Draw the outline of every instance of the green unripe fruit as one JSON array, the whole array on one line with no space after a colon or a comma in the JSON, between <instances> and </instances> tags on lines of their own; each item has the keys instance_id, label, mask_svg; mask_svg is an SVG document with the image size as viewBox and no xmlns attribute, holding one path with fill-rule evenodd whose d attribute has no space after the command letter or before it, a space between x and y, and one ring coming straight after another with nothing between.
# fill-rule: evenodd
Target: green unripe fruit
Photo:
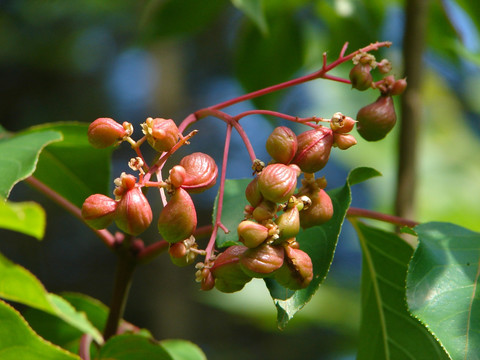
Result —
<instances>
[{"instance_id":1,"label":"green unripe fruit","mask_svg":"<svg viewBox=\"0 0 480 360\"><path fill-rule=\"evenodd\" d=\"M381 95L375 102L360 109L357 115L357 129L359 134L367 141L377 141L383 139L393 128L396 122L396 116L393 101L391 96L387 96Z\"/></svg>"},{"instance_id":2,"label":"green unripe fruit","mask_svg":"<svg viewBox=\"0 0 480 360\"><path fill-rule=\"evenodd\" d=\"M274 272L282 266L284 259L284 251L282 246L274 246L263 244L255 248L246 250L240 258L240 264L243 271L249 276L255 278L263 278L272 276Z\"/></svg>"},{"instance_id":3,"label":"green unripe fruit","mask_svg":"<svg viewBox=\"0 0 480 360\"><path fill-rule=\"evenodd\" d=\"M252 215L255 220L259 222L268 220L273 218L276 214L277 210L277 206L275 203L268 200L262 200L258 206L253 209Z\"/></svg>"},{"instance_id":4,"label":"green unripe fruit","mask_svg":"<svg viewBox=\"0 0 480 360\"><path fill-rule=\"evenodd\" d=\"M370 72L372 67L368 64L357 63L351 70L349 74L350 79L352 84L352 88L362 91L366 90L371 87L372 81L373 83L373 78Z\"/></svg>"},{"instance_id":5,"label":"green unripe fruit","mask_svg":"<svg viewBox=\"0 0 480 360\"><path fill-rule=\"evenodd\" d=\"M241 268L239 262L240 256L248 249L244 246L231 246L217 257L211 269L211 273L215 279L215 286L220 292L230 293L238 291L242 289L246 283L247 283L253 278L245 274L245 273Z\"/></svg>"},{"instance_id":6,"label":"green unripe fruit","mask_svg":"<svg viewBox=\"0 0 480 360\"><path fill-rule=\"evenodd\" d=\"M158 222L158 229L163 238L170 243L175 243L189 238L195 231L197 223L197 218L195 208L192 200L189 194L180 187L173 195L168 203L161 211Z\"/></svg>"},{"instance_id":7,"label":"green unripe fruit","mask_svg":"<svg viewBox=\"0 0 480 360\"><path fill-rule=\"evenodd\" d=\"M266 147L267 151L272 157L276 162L284 164L289 164L295 155L297 148L297 139L295 133L289 128L284 126L280 126L275 128L268 138L266 142Z\"/></svg>"},{"instance_id":8,"label":"green unripe fruit","mask_svg":"<svg viewBox=\"0 0 480 360\"><path fill-rule=\"evenodd\" d=\"M279 233L279 238L275 241L277 242L293 238L299 233L300 229L300 217L298 207L294 206L289 208L278 217L275 221L278 227Z\"/></svg>"},{"instance_id":9,"label":"green unripe fruit","mask_svg":"<svg viewBox=\"0 0 480 360\"><path fill-rule=\"evenodd\" d=\"M238 225L237 230L240 240L246 246L250 248L256 247L262 243L267 239L268 235L268 229L264 226L253 221L249 220L244 220Z\"/></svg>"}]
</instances>

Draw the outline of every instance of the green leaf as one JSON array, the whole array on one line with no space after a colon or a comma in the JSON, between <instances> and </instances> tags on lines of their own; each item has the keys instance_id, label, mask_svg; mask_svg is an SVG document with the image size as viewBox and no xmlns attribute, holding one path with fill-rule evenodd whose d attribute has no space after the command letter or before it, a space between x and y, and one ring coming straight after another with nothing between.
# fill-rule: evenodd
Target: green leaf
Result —
<instances>
[{"instance_id":1,"label":"green leaf","mask_svg":"<svg viewBox=\"0 0 480 360\"><path fill-rule=\"evenodd\" d=\"M248 22L244 23L237 37L236 51L234 61L236 75L243 87L248 91L253 91L282 82L290 78L299 70L303 63L303 38L300 24L291 13L275 12L275 17L269 21L269 36L262 36L255 24ZM269 108L280 97L279 93L273 93L253 100L261 108Z\"/></svg>"},{"instance_id":2,"label":"green leaf","mask_svg":"<svg viewBox=\"0 0 480 360\"><path fill-rule=\"evenodd\" d=\"M184 340L170 339L159 342L168 353L169 353L173 360L208 360L203 352L198 346L191 342Z\"/></svg>"},{"instance_id":3,"label":"green leaf","mask_svg":"<svg viewBox=\"0 0 480 360\"><path fill-rule=\"evenodd\" d=\"M47 359L52 360L65 360L80 359L79 357L64 350L46 341L40 337L30 328L28 324L15 309L11 307L4 302L0 300L0 358L3 360L43 360Z\"/></svg>"},{"instance_id":4,"label":"green leaf","mask_svg":"<svg viewBox=\"0 0 480 360\"><path fill-rule=\"evenodd\" d=\"M395 234L371 227L355 220L351 221L357 232L362 251L362 281L361 285L362 307L362 318L360 328L359 346L357 359L379 359L450 359L441 346L422 324L409 313L405 299L405 281L407 273L407 267L414 249Z\"/></svg>"},{"instance_id":5,"label":"green leaf","mask_svg":"<svg viewBox=\"0 0 480 360\"><path fill-rule=\"evenodd\" d=\"M354 184L380 174L376 170L369 168L356 168L349 174L345 185L341 188L334 189L328 192L332 200L334 210L334 214L331 220L321 226L310 228L300 232L296 239L300 244L300 248L308 254L312 260L314 277L310 284L307 288L295 291L289 290L281 286L273 279L265 279L266 283L277 309L277 323L280 328L284 328L288 322L312 297L326 277L332 262L337 242L346 213L351 201L351 195L350 186Z\"/></svg>"},{"instance_id":6,"label":"green leaf","mask_svg":"<svg viewBox=\"0 0 480 360\"><path fill-rule=\"evenodd\" d=\"M480 292L478 284L480 272L480 234L453 224L436 222L420 224L414 228L419 238L419 244L410 263L407 278L407 299L410 310L418 319L427 324L430 330L436 335L453 359L478 359L480 352Z\"/></svg>"},{"instance_id":7,"label":"green leaf","mask_svg":"<svg viewBox=\"0 0 480 360\"><path fill-rule=\"evenodd\" d=\"M0 228L6 229L23 233L32 236L39 240L43 239L46 222L46 217L45 212L41 206L33 202L24 202L18 203L7 201L3 201L0 197Z\"/></svg>"},{"instance_id":8,"label":"green leaf","mask_svg":"<svg viewBox=\"0 0 480 360\"><path fill-rule=\"evenodd\" d=\"M245 189L252 179L237 179L233 180L229 179L225 181L224 201L223 202L221 222L225 225L229 231L227 235L220 229L217 234L216 242L216 246L220 248L231 246L237 244L241 244L238 240L237 228L239 223L244 219L244 207L249 204L245 196ZM213 214L213 223L215 223L217 213L218 199L219 194L217 194Z\"/></svg>"},{"instance_id":9,"label":"green leaf","mask_svg":"<svg viewBox=\"0 0 480 360\"><path fill-rule=\"evenodd\" d=\"M74 353L78 353L79 345L83 332L57 317L33 308L28 308L21 313L30 325L41 337ZM108 309L103 303L84 294L70 293L65 293L61 296L67 301L80 313L85 313L86 317L95 328L101 332L103 331L108 314Z\"/></svg>"},{"instance_id":10,"label":"green leaf","mask_svg":"<svg viewBox=\"0 0 480 360\"><path fill-rule=\"evenodd\" d=\"M263 35L266 36L268 33L268 28L263 8L263 0L231 0L234 6L235 6L242 11L256 24Z\"/></svg>"},{"instance_id":11,"label":"green leaf","mask_svg":"<svg viewBox=\"0 0 480 360\"><path fill-rule=\"evenodd\" d=\"M144 359L153 360L174 360L166 350L162 346L143 336L130 334L126 334L113 337L105 343L105 344L101 349L97 358L99 360L146 360Z\"/></svg>"},{"instance_id":12,"label":"green leaf","mask_svg":"<svg viewBox=\"0 0 480 360\"><path fill-rule=\"evenodd\" d=\"M48 130L62 133L64 140L48 146L41 154L34 176L42 182L80 208L87 197L95 193L108 194L110 186L110 163L112 148L104 149L95 149L89 144L87 136L88 124L71 122L72 123L58 123L46 124L28 129L27 132L31 133L44 132Z\"/></svg>"},{"instance_id":13,"label":"green leaf","mask_svg":"<svg viewBox=\"0 0 480 360\"><path fill-rule=\"evenodd\" d=\"M49 131L47 129L33 134L21 134L11 137L4 137L0 138L0 172L2 175L0 178L0 198L7 199L12 188L16 183L30 176L35 170L40 152L49 144L62 139L61 133L54 131Z\"/></svg>"},{"instance_id":14,"label":"green leaf","mask_svg":"<svg viewBox=\"0 0 480 360\"><path fill-rule=\"evenodd\" d=\"M17 302L43 311L56 316L83 332L90 334L98 342L102 343L102 337L98 330L89 323L84 314L78 313L74 309L67 301L52 293L48 293L44 287L36 277L27 270L21 266L13 263L0 254L0 297L8 300Z\"/></svg>"}]
</instances>

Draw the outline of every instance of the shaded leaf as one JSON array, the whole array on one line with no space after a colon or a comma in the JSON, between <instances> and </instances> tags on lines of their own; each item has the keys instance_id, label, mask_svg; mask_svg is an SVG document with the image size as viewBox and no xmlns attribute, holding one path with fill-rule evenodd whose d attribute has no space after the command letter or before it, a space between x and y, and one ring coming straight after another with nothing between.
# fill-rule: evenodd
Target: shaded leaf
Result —
<instances>
[{"instance_id":1,"label":"shaded leaf","mask_svg":"<svg viewBox=\"0 0 480 360\"><path fill-rule=\"evenodd\" d=\"M127 334L115 336L108 340L101 349L97 358L99 360L143 360L147 359L152 360L174 360L165 349L160 345L151 340L139 335Z\"/></svg>"},{"instance_id":2,"label":"shaded leaf","mask_svg":"<svg viewBox=\"0 0 480 360\"><path fill-rule=\"evenodd\" d=\"M414 228L419 238L419 244L410 263L407 279L407 299L410 310L420 320L428 325L430 330L438 337L453 359L480 359L480 291L478 285L480 270L480 234L453 224L436 222L420 224Z\"/></svg>"},{"instance_id":3,"label":"shaded leaf","mask_svg":"<svg viewBox=\"0 0 480 360\"><path fill-rule=\"evenodd\" d=\"M21 266L13 263L0 254L0 297L8 300L17 302L43 311L58 317L80 330L91 335L97 342L102 342L102 337L98 330L93 327L88 321L84 314L76 312L72 306L67 301L52 293L48 293L44 287L34 275Z\"/></svg>"},{"instance_id":4,"label":"shaded leaf","mask_svg":"<svg viewBox=\"0 0 480 360\"><path fill-rule=\"evenodd\" d=\"M276 12L271 22L270 17L266 18L269 24L269 31L268 36L263 36L256 25L250 22L244 23L237 37L236 51L234 57L236 75L243 87L248 91L253 91L282 82L292 77L299 69L303 63L303 45L301 27L299 23L291 13ZM272 102L276 101L280 96L278 92L252 100L261 108L269 108Z\"/></svg>"},{"instance_id":5,"label":"shaded leaf","mask_svg":"<svg viewBox=\"0 0 480 360\"><path fill-rule=\"evenodd\" d=\"M65 360L80 359L79 357L64 350L46 341L40 337L30 328L28 324L15 309L11 307L4 302L0 300L0 358L3 360L16 360L20 359L25 360Z\"/></svg>"},{"instance_id":6,"label":"shaded leaf","mask_svg":"<svg viewBox=\"0 0 480 360\"><path fill-rule=\"evenodd\" d=\"M101 149L95 149L88 143L87 132L89 124L71 122L69 123L54 123L37 126L26 130L30 133L43 132L49 130L54 130L63 134L63 141L48 146L41 154L34 176L39 180L80 208L87 197L95 193L108 194L110 186L110 161L113 148Z\"/></svg>"},{"instance_id":7,"label":"shaded leaf","mask_svg":"<svg viewBox=\"0 0 480 360\"><path fill-rule=\"evenodd\" d=\"M41 206L34 202L24 202L18 203L7 201L3 201L0 197L0 228L6 229L23 233L32 236L39 240L43 239L46 222L46 216L45 212Z\"/></svg>"},{"instance_id":8,"label":"shaded leaf","mask_svg":"<svg viewBox=\"0 0 480 360\"><path fill-rule=\"evenodd\" d=\"M422 324L409 313L405 299L405 282L408 264L414 249L395 234L371 227L355 220L351 221L357 232L362 251L362 279L361 283L362 311L358 355L357 359L450 359L441 346Z\"/></svg>"},{"instance_id":9,"label":"shaded leaf","mask_svg":"<svg viewBox=\"0 0 480 360\"><path fill-rule=\"evenodd\" d=\"M216 246L220 248L231 246L237 244L241 244L238 240L237 228L239 223L244 219L244 207L249 204L245 196L245 189L252 179L237 179L233 180L229 179L225 181L224 201L223 202L222 215L221 219L223 224L228 228L229 232L227 235L220 229L217 234L216 242ZM214 224L217 212L218 200L218 195L217 193L213 214L213 222Z\"/></svg>"},{"instance_id":10,"label":"shaded leaf","mask_svg":"<svg viewBox=\"0 0 480 360\"><path fill-rule=\"evenodd\" d=\"M263 9L263 0L231 0L233 4L247 15L258 27L261 32L264 36L268 34L268 28Z\"/></svg>"},{"instance_id":11,"label":"shaded leaf","mask_svg":"<svg viewBox=\"0 0 480 360\"><path fill-rule=\"evenodd\" d=\"M265 279L266 283L277 309L277 323L280 328L284 328L288 322L312 297L326 277L332 262L337 242L346 213L351 201L351 196L350 185L380 174L376 170L369 168L356 168L350 172L345 185L341 188L334 189L328 192L329 196L331 197L334 209L334 214L331 220L320 226L314 227L301 231L297 237L301 249L307 253L312 260L314 277L310 284L307 288L295 291L289 290L280 285L273 279Z\"/></svg>"},{"instance_id":12,"label":"shaded leaf","mask_svg":"<svg viewBox=\"0 0 480 360\"><path fill-rule=\"evenodd\" d=\"M168 353L169 353L173 360L206 360L207 358L203 352L198 346L191 342L184 340L170 339L159 342Z\"/></svg>"},{"instance_id":13,"label":"shaded leaf","mask_svg":"<svg viewBox=\"0 0 480 360\"><path fill-rule=\"evenodd\" d=\"M175 35L186 35L197 32L208 26L211 22L215 20L220 11L224 8L227 3L225 0L211 1L185 0L168 0L164 1L151 1L152 6L148 7L144 15L143 27L142 31L143 35L146 40L158 40L159 37L163 37Z\"/></svg>"},{"instance_id":14,"label":"shaded leaf","mask_svg":"<svg viewBox=\"0 0 480 360\"><path fill-rule=\"evenodd\" d=\"M35 170L40 152L49 144L62 139L62 134L57 131L49 131L49 129L32 134L21 134L10 137L4 137L0 138L0 172L2 175L0 178L0 197L5 199L8 198L10 191L15 184L31 175Z\"/></svg>"}]
</instances>

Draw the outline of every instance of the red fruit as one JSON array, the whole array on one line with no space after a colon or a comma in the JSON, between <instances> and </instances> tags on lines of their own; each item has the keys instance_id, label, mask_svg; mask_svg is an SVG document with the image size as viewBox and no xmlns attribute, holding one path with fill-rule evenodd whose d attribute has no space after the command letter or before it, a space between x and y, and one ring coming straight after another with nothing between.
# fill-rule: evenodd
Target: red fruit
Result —
<instances>
[{"instance_id":1,"label":"red fruit","mask_svg":"<svg viewBox=\"0 0 480 360\"><path fill-rule=\"evenodd\" d=\"M283 286L292 290L297 290L305 288L308 286L313 278L313 265L311 259L308 254L299 249L293 248L289 246L285 246L285 260L283 265L275 274L275 279Z\"/></svg>"},{"instance_id":2,"label":"red fruit","mask_svg":"<svg viewBox=\"0 0 480 360\"><path fill-rule=\"evenodd\" d=\"M333 214L333 205L331 199L327 193L323 189L319 189L313 193L307 193L306 195L311 198L312 203L307 209L303 209L300 213L300 224L303 229L307 228L320 225L326 222L332 218Z\"/></svg>"},{"instance_id":3,"label":"red fruit","mask_svg":"<svg viewBox=\"0 0 480 360\"><path fill-rule=\"evenodd\" d=\"M297 136L298 144L298 150L292 162L298 165L303 172L314 173L322 169L327 164L333 142L333 134L331 129L324 127L319 127L319 128L307 131Z\"/></svg>"},{"instance_id":4,"label":"red fruit","mask_svg":"<svg viewBox=\"0 0 480 360\"><path fill-rule=\"evenodd\" d=\"M124 137L128 135L127 132L123 126L110 118L99 118L90 124L88 131L88 139L91 145L96 148L106 148L115 144L119 141Z\"/></svg>"},{"instance_id":5,"label":"red fruit","mask_svg":"<svg viewBox=\"0 0 480 360\"><path fill-rule=\"evenodd\" d=\"M182 188L191 193L199 193L215 185L218 173L218 169L214 159L205 153L195 152L185 157L180 161L180 165L185 169L186 173Z\"/></svg>"},{"instance_id":6,"label":"red fruit","mask_svg":"<svg viewBox=\"0 0 480 360\"><path fill-rule=\"evenodd\" d=\"M82 206L81 213L83 218L88 225L95 229L103 229L110 225L113 221L115 216L115 212L117 207L117 202L114 200L104 195L100 194L95 194L88 197L84 202Z\"/></svg>"},{"instance_id":7,"label":"red fruit","mask_svg":"<svg viewBox=\"0 0 480 360\"><path fill-rule=\"evenodd\" d=\"M256 278L263 278L271 276L277 270L282 266L284 259L284 250L282 246L274 246L263 244L258 247L246 250L240 258L240 264L242 269L248 276Z\"/></svg>"},{"instance_id":8,"label":"red fruit","mask_svg":"<svg viewBox=\"0 0 480 360\"><path fill-rule=\"evenodd\" d=\"M364 139L368 141L377 141L383 139L393 128L396 122L396 116L393 101L391 96L387 96L381 95L375 102L360 109L357 115L357 130Z\"/></svg>"},{"instance_id":9,"label":"red fruit","mask_svg":"<svg viewBox=\"0 0 480 360\"><path fill-rule=\"evenodd\" d=\"M357 142L354 136L349 134L340 134L334 133L334 146L335 146L342 150L345 150L357 144Z\"/></svg>"},{"instance_id":10,"label":"red fruit","mask_svg":"<svg viewBox=\"0 0 480 360\"><path fill-rule=\"evenodd\" d=\"M179 165L175 165L169 172L169 176L170 182L174 188L178 188L184 184L186 176L186 169Z\"/></svg>"},{"instance_id":11,"label":"red fruit","mask_svg":"<svg viewBox=\"0 0 480 360\"><path fill-rule=\"evenodd\" d=\"M402 94L405 90L407 86L407 84L406 79L398 79L400 80L396 80L391 87L390 94L392 96L398 95Z\"/></svg>"},{"instance_id":12,"label":"red fruit","mask_svg":"<svg viewBox=\"0 0 480 360\"><path fill-rule=\"evenodd\" d=\"M260 204L252 210L252 215L255 220L260 222L263 221L271 219L276 215L277 210L277 206L275 203L268 200L264 200L260 202Z\"/></svg>"},{"instance_id":13,"label":"red fruit","mask_svg":"<svg viewBox=\"0 0 480 360\"><path fill-rule=\"evenodd\" d=\"M190 249L196 249L197 245L193 236L188 239L176 243L170 244L169 248L169 252L170 258L173 264L177 266L183 267L193 263L198 253Z\"/></svg>"},{"instance_id":14,"label":"red fruit","mask_svg":"<svg viewBox=\"0 0 480 360\"><path fill-rule=\"evenodd\" d=\"M254 207L258 206L263 199L263 197L259 189L258 184L258 177L256 176L247 186L246 190L245 191L246 198L253 207Z\"/></svg>"},{"instance_id":15,"label":"red fruit","mask_svg":"<svg viewBox=\"0 0 480 360\"><path fill-rule=\"evenodd\" d=\"M357 121L353 119L350 117L346 116L341 113L337 112L332 116L330 124L330 127L334 133L339 133L343 134L348 133L352 130L354 126Z\"/></svg>"},{"instance_id":16,"label":"red fruit","mask_svg":"<svg viewBox=\"0 0 480 360\"><path fill-rule=\"evenodd\" d=\"M146 230L152 221L152 212L148 201L142 192L140 188L136 187L123 194L117 206L116 213L115 222L120 229L126 233L133 235L138 235Z\"/></svg>"},{"instance_id":17,"label":"red fruit","mask_svg":"<svg viewBox=\"0 0 480 360\"><path fill-rule=\"evenodd\" d=\"M180 136L179 130L173 120L169 119L157 118L148 118L144 124L142 124L143 131L146 136L148 142L156 151L160 152L164 152L168 151L177 143Z\"/></svg>"},{"instance_id":18,"label":"red fruit","mask_svg":"<svg viewBox=\"0 0 480 360\"><path fill-rule=\"evenodd\" d=\"M272 157L276 162L284 164L289 164L295 155L297 148L297 139L295 133L289 128L284 126L280 126L275 128L268 138L266 142L266 147L267 151Z\"/></svg>"},{"instance_id":19,"label":"red fruit","mask_svg":"<svg viewBox=\"0 0 480 360\"><path fill-rule=\"evenodd\" d=\"M171 243L175 243L189 238L195 231L197 223L197 218L195 208L192 200L189 194L181 188L178 188L167 204L161 211L158 222L158 228L159 232L165 240Z\"/></svg>"},{"instance_id":20,"label":"red fruit","mask_svg":"<svg viewBox=\"0 0 480 360\"><path fill-rule=\"evenodd\" d=\"M299 174L298 168L295 166L290 166L278 163L276 164L271 164L263 169L259 176L258 183L258 187L264 198L273 202L278 203L286 202L293 194L296 188L297 182L297 178Z\"/></svg>"}]
</instances>

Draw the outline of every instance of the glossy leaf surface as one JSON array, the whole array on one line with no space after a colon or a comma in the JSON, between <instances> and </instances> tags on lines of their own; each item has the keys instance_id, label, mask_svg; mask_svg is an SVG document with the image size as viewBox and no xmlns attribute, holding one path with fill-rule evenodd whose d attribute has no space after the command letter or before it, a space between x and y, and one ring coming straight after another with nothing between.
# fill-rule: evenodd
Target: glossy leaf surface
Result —
<instances>
[{"instance_id":1,"label":"glossy leaf surface","mask_svg":"<svg viewBox=\"0 0 480 360\"><path fill-rule=\"evenodd\" d=\"M32 202L25 202L17 203L8 201L4 201L0 197L0 228L6 229L23 233L32 236L39 240L43 239L46 222L46 215L44 210L39 204Z\"/></svg>"},{"instance_id":2,"label":"glossy leaf surface","mask_svg":"<svg viewBox=\"0 0 480 360\"><path fill-rule=\"evenodd\" d=\"M407 279L407 300L411 312L423 322L427 324L432 332L438 337L453 359L480 359L480 290L478 284L480 272L480 233L474 232L457 225L446 223L433 222L419 225L415 229L419 238L419 244L410 263Z\"/></svg>"},{"instance_id":3,"label":"glossy leaf surface","mask_svg":"<svg viewBox=\"0 0 480 360\"><path fill-rule=\"evenodd\" d=\"M450 359L439 343L423 324L409 313L405 299L406 292L405 287L407 267L414 249L395 234L368 226L354 219L353 223L358 235L362 251L362 276L361 284L362 314L358 353L357 359L387 359Z\"/></svg>"},{"instance_id":4,"label":"glossy leaf surface","mask_svg":"<svg viewBox=\"0 0 480 360\"><path fill-rule=\"evenodd\" d=\"M15 309L4 302L0 300L0 358L3 360L42 360L46 359L53 360L79 360L79 357L64 350L46 341L40 337L30 328L28 324Z\"/></svg>"},{"instance_id":5,"label":"glossy leaf surface","mask_svg":"<svg viewBox=\"0 0 480 360\"><path fill-rule=\"evenodd\" d=\"M62 140L62 134L57 131L49 129L45 129L36 133L28 134L20 134L12 137L4 136L0 139L0 172L2 175L0 178L0 197L6 199L9 195L12 188L15 184L31 175L35 171L37 164L39 155L46 145Z\"/></svg>"}]
</instances>

